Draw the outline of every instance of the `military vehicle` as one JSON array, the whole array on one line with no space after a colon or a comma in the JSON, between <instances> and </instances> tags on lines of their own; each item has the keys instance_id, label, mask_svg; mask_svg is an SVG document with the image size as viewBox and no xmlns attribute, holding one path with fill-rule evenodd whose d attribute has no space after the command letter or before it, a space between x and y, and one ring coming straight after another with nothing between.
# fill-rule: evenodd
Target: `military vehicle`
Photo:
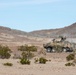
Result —
<instances>
[{"instance_id":1,"label":"military vehicle","mask_svg":"<svg viewBox=\"0 0 76 75\"><path fill-rule=\"evenodd\" d=\"M54 39L50 42L46 44L43 44L43 46L46 50L48 52L73 52L76 48L76 44L74 43L72 43L68 41L66 41L66 37L61 37Z\"/></svg>"}]
</instances>

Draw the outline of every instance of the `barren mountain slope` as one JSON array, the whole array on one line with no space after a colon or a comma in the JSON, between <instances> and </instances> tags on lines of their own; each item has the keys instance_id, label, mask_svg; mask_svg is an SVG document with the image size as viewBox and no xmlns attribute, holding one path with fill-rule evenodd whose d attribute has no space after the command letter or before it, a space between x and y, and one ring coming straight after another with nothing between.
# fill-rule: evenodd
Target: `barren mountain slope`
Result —
<instances>
[{"instance_id":1,"label":"barren mountain slope","mask_svg":"<svg viewBox=\"0 0 76 75\"><path fill-rule=\"evenodd\" d=\"M57 37L63 35L61 36L72 37L76 37L76 23L75 23L71 25L63 28L57 29L44 30L36 31L30 32L30 34L35 36L42 37Z\"/></svg>"},{"instance_id":2,"label":"barren mountain slope","mask_svg":"<svg viewBox=\"0 0 76 75\"><path fill-rule=\"evenodd\" d=\"M73 38L74 37L75 39L76 35L76 23L75 23L71 25L63 28L57 29L42 30L30 32L28 33L23 31L12 29L5 27L0 26L0 44L2 44L12 46L18 46L24 44L29 44L30 45L31 44L39 46L42 46L44 42L45 43L46 43L50 41L52 40L50 39L60 36L64 36Z\"/></svg>"},{"instance_id":3,"label":"barren mountain slope","mask_svg":"<svg viewBox=\"0 0 76 75\"><path fill-rule=\"evenodd\" d=\"M40 47L44 44L43 43L44 38L39 38L29 35L29 33L18 30L16 30L5 27L0 26L0 44L4 45L8 45L9 47L13 49L18 46L26 44L31 45L41 46ZM46 40L48 40L47 37ZM44 40L44 42L45 42L45 41Z\"/></svg>"}]
</instances>

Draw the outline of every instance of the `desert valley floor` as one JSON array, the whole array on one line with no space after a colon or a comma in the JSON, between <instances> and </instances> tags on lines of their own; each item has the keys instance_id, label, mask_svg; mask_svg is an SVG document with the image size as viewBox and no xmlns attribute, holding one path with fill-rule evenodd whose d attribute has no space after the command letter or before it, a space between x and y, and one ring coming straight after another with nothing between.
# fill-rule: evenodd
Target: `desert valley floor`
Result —
<instances>
[{"instance_id":1,"label":"desert valley floor","mask_svg":"<svg viewBox=\"0 0 76 75\"><path fill-rule=\"evenodd\" d=\"M69 53L63 52L61 53L46 53L46 56L43 57L47 58L48 60L52 60L50 61L49 61L45 64L34 63L34 58L38 58L44 55L41 55L37 53L38 55L35 57L31 59L31 64L29 65L22 65L20 64L20 60L18 59L11 59L13 58L7 59L0 59L0 75L76 75L76 66L65 66L66 62L67 64L66 57ZM43 44L45 44L51 42L54 38L52 37L57 37L61 35L64 36L69 37L65 40L73 43L76 43L76 23L73 24L73 25L66 27L58 29L42 30L38 31L30 32L29 33L17 30L15 30L5 27L0 26L0 45L6 45L10 47L13 52L14 53L18 53L17 48L19 46L27 44L28 45L34 45L38 47L38 53L42 48L44 51ZM11 66L4 66L3 64L7 62L9 62L13 64L13 66L9 67Z\"/></svg>"},{"instance_id":2,"label":"desert valley floor","mask_svg":"<svg viewBox=\"0 0 76 75\"><path fill-rule=\"evenodd\" d=\"M68 54L64 53L59 54L61 53L51 53L53 54L49 54L45 57L50 60L52 61L49 61L45 64L40 64L36 63L35 65L34 61L34 57L32 60L31 58L31 64L29 65L22 65L19 63L19 59L3 59L5 60L1 59L0 60L0 75L76 75L76 66L66 67L65 65L66 61L65 56ZM2 64L7 62L9 62L13 63L13 66L12 67L6 66L5 66Z\"/></svg>"}]
</instances>

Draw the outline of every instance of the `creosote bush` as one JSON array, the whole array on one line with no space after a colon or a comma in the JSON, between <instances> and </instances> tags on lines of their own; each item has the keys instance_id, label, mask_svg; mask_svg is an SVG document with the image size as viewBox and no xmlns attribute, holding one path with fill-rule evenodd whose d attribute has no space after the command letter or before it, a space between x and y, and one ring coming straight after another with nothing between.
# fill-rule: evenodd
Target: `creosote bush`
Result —
<instances>
[{"instance_id":1,"label":"creosote bush","mask_svg":"<svg viewBox=\"0 0 76 75\"><path fill-rule=\"evenodd\" d=\"M64 65L67 66L75 66L76 62L75 55L75 53L71 53L73 54L69 54L66 58L67 61L70 61Z\"/></svg>"},{"instance_id":2,"label":"creosote bush","mask_svg":"<svg viewBox=\"0 0 76 75\"><path fill-rule=\"evenodd\" d=\"M75 66L75 64L73 63L69 63L71 62L67 63L66 62L65 66Z\"/></svg>"},{"instance_id":3,"label":"creosote bush","mask_svg":"<svg viewBox=\"0 0 76 75\"><path fill-rule=\"evenodd\" d=\"M29 59L33 58L34 56L33 52L36 52L37 50L38 49L34 46L33 46L24 45L20 46L18 50L23 52L22 53L21 55L22 55L20 62L22 64L28 64L29 66L30 62Z\"/></svg>"},{"instance_id":4,"label":"creosote bush","mask_svg":"<svg viewBox=\"0 0 76 75\"><path fill-rule=\"evenodd\" d=\"M8 46L1 46L0 44L0 58L5 59L6 57L6 59L10 58L11 54L10 55L11 51Z\"/></svg>"},{"instance_id":5,"label":"creosote bush","mask_svg":"<svg viewBox=\"0 0 76 75\"><path fill-rule=\"evenodd\" d=\"M46 64L47 61L48 60L42 57L40 58L39 59L39 63L44 64Z\"/></svg>"},{"instance_id":6,"label":"creosote bush","mask_svg":"<svg viewBox=\"0 0 76 75\"><path fill-rule=\"evenodd\" d=\"M36 61L34 63L46 64L47 61L49 61L49 60L46 59L46 58L43 57L40 57L40 58L35 58L34 60ZM51 61L51 60L50 61Z\"/></svg>"},{"instance_id":7,"label":"creosote bush","mask_svg":"<svg viewBox=\"0 0 76 75\"><path fill-rule=\"evenodd\" d=\"M34 57L34 54L32 52L28 52L24 51L26 52L23 51L21 55L22 55L22 58L30 59Z\"/></svg>"},{"instance_id":8,"label":"creosote bush","mask_svg":"<svg viewBox=\"0 0 76 75\"><path fill-rule=\"evenodd\" d=\"M22 52L22 56L20 60L20 62L22 65L26 64L30 65L30 62L28 56L29 58L28 53L24 52Z\"/></svg>"},{"instance_id":9,"label":"creosote bush","mask_svg":"<svg viewBox=\"0 0 76 75\"><path fill-rule=\"evenodd\" d=\"M35 46L33 46L24 45L20 46L18 50L21 51L29 51L36 52L37 51L37 47Z\"/></svg>"},{"instance_id":10,"label":"creosote bush","mask_svg":"<svg viewBox=\"0 0 76 75\"><path fill-rule=\"evenodd\" d=\"M29 60L25 58L21 58L20 62L22 65L26 64L30 65L30 61Z\"/></svg>"},{"instance_id":11,"label":"creosote bush","mask_svg":"<svg viewBox=\"0 0 76 75\"><path fill-rule=\"evenodd\" d=\"M75 59L75 55L73 54L71 54L67 56L66 59L67 61L74 60Z\"/></svg>"},{"instance_id":12,"label":"creosote bush","mask_svg":"<svg viewBox=\"0 0 76 75\"><path fill-rule=\"evenodd\" d=\"M39 61L38 58L33 59L35 60L35 64L36 63Z\"/></svg>"},{"instance_id":13,"label":"creosote bush","mask_svg":"<svg viewBox=\"0 0 76 75\"><path fill-rule=\"evenodd\" d=\"M9 66L13 66L13 64L11 63L7 63L9 62L5 63L2 65Z\"/></svg>"}]
</instances>

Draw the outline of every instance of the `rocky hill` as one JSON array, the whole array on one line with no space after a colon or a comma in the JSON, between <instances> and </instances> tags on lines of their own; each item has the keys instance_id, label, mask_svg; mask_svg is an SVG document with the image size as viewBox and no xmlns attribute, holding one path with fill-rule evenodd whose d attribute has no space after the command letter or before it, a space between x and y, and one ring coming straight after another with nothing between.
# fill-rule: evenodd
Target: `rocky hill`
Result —
<instances>
[{"instance_id":1,"label":"rocky hill","mask_svg":"<svg viewBox=\"0 0 76 75\"><path fill-rule=\"evenodd\" d=\"M0 44L10 45L13 46L25 44L32 44L41 46L43 43L48 42L52 39L50 38L54 38L60 36L64 36L72 38L76 38L76 23L75 23L71 25L63 28L57 29L42 30L30 32L29 33L22 31L9 28L0 26Z\"/></svg>"},{"instance_id":2,"label":"rocky hill","mask_svg":"<svg viewBox=\"0 0 76 75\"><path fill-rule=\"evenodd\" d=\"M63 28L57 29L52 29L46 30L42 30L30 32L30 36L31 35L39 37L56 37L60 36L73 37L71 38L76 37L76 23L75 23L71 25Z\"/></svg>"},{"instance_id":3,"label":"rocky hill","mask_svg":"<svg viewBox=\"0 0 76 75\"><path fill-rule=\"evenodd\" d=\"M3 45L7 45L13 48L15 48L15 46L18 46L26 44L30 45L32 45L30 44L39 46L44 43L40 42L42 43L39 42L43 40L43 38L39 38L38 36L38 38L30 35L29 33L22 31L9 28L1 26L0 27L0 44Z\"/></svg>"}]
</instances>

